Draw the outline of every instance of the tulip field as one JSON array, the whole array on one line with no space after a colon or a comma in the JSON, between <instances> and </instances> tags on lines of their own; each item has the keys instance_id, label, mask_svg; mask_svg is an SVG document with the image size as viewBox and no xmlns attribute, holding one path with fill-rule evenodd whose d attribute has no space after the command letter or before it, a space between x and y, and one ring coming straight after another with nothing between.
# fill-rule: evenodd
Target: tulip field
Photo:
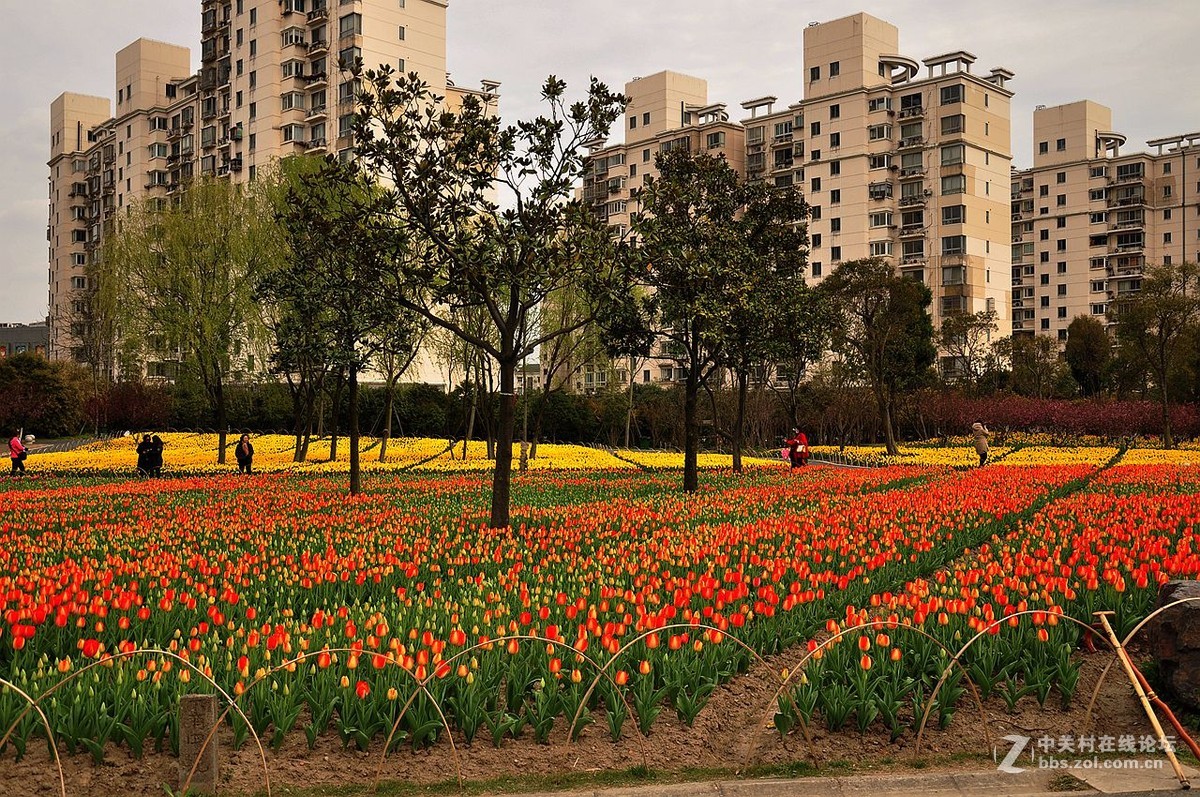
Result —
<instances>
[{"instance_id":1,"label":"tulip field","mask_svg":"<svg viewBox=\"0 0 1200 797\"><path fill-rule=\"evenodd\" d=\"M238 477L205 465L179 438L168 441L167 456L179 476L157 480L114 478L128 458L124 440L30 459L31 477L2 484L7 507L0 535L0 731L12 728L0 757L21 757L47 733L21 693L37 698L61 750L103 761L118 746L137 756L178 747L176 708L182 693L218 693L238 706L223 719L235 747L256 738L269 748L299 739L311 747L333 736L342 746L382 752L447 744L500 746L595 734L622 745L669 722L691 727L717 689L768 659L791 662L779 675L780 695L763 702L780 735L813 727L901 737L914 734L928 706L930 727L952 727L971 690L1006 706L1077 702L1080 661L1098 640L1063 616L1090 622L1094 611L1110 609L1122 634L1149 613L1161 582L1200 575L1200 468L1195 457L1092 446L1068 449L1016 445L982 470L917 452L905 464L869 469L787 468L777 460L754 460L742 476L713 459L696 496L683 495L672 455L545 448L541 466L514 478L513 526L503 531L486 528L489 481L472 447L463 467L401 468L438 454L440 441L393 441L396 465L367 472L362 496L348 498L334 462L292 468L286 438L257 444L267 474ZM934 695L951 655L977 634L979 638Z\"/></svg>"}]
</instances>

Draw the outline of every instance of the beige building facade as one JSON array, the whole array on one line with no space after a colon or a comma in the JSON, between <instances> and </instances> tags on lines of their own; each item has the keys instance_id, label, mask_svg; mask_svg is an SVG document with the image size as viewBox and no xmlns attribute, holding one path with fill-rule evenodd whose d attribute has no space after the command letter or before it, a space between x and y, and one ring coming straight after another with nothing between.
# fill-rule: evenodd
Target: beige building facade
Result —
<instances>
[{"instance_id":1,"label":"beige building facade","mask_svg":"<svg viewBox=\"0 0 1200 797\"><path fill-rule=\"evenodd\" d=\"M1146 265L1200 260L1200 132L1148 141L1156 152L1121 154L1127 138L1114 130L1111 108L1084 100L1058 106L1036 108L1033 119L1033 167L1013 173L1011 184L1013 335L1048 335L1065 343L1068 325L1078 316L1092 316L1104 321L1111 301L1139 289Z\"/></svg>"},{"instance_id":2,"label":"beige building facade","mask_svg":"<svg viewBox=\"0 0 1200 797\"><path fill-rule=\"evenodd\" d=\"M993 311L1000 331L1011 324L1011 230L1005 188L1011 180L1011 71L997 67L984 76L972 72L975 56L961 49L920 61L901 55L897 27L864 13L806 27L803 32L802 98L785 106L773 95L741 103L748 116L731 123L724 104L709 105L706 82L668 71L629 82L624 144L595 146L587 162L581 197L621 235L637 210L635 193L647 174L654 174L654 154L677 146L722 154L746 177L799 188L810 205L809 282L817 284L841 262L874 256L889 260L900 274L925 282L934 296L931 310L935 327L949 314ZM683 375L666 360L656 360L635 375L635 381L676 381Z\"/></svg>"},{"instance_id":3,"label":"beige building facade","mask_svg":"<svg viewBox=\"0 0 1200 797\"><path fill-rule=\"evenodd\" d=\"M65 93L51 104L49 197L49 312L51 357L81 358L89 266L98 255L106 226L117 210L142 202L165 202L199 174L244 183L282 157L303 153L348 155L353 144L349 131L359 85L340 65L360 58L368 69L385 64L401 72L417 72L453 108L469 93L494 102L497 83L486 80L479 90L453 86L446 71L446 0L201 0L200 70L193 72L190 49L141 38L116 54L115 109L110 99ZM422 357L417 380L434 367L430 357Z\"/></svg>"}]
</instances>

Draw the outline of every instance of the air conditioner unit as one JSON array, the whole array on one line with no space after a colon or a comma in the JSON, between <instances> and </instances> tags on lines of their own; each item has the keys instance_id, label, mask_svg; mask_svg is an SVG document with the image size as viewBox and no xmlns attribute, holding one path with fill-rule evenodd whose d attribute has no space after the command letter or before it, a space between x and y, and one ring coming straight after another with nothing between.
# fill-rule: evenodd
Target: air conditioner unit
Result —
<instances>
[{"instance_id":1,"label":"air conditioner unit","mask_svg":"<svg viewBox=\"0 0 1200 797\"><path fill-rule=\"evenodd\" d=\"M925 197L929 197L932 196L933 192L931 190L927 189L923 192L923 193Z\"/></svg>"}]
</instances>

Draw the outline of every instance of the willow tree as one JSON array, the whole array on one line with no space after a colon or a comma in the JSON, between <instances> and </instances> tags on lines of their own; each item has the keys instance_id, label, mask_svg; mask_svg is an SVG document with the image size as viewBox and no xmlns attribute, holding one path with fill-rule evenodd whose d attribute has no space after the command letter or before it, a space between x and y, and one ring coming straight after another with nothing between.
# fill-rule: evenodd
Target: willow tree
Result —
<instances>
[{"instance_id":1,"label":"willow tree","mask_svg":"<svg viewBox=\"0 0 1200 797\"><path fill-rule=\"evenodd\" d=\"M279 255L277 230L266 181L238 187L223 179L202 178L189 183L180 195L169 200L150 198L131 205L116 220L96 270L98 281L97 310L112 320L116 336L127 349L137 352L141 364L155 357L176 362L180 369L195 376L202 386L216 424L219 440L217 462L225 463L228 426L225 388L233 376L258 370L262 364L257 355L266 335L263 319L252 293L260 275Z\"/></svg>"},{"instance_id":2,"label":"willow tree","mask_svg":"<svg viewBox=\"0 0 1200 797\"><path fill-rule=\"evenodd\" d=\"M629 286L608 229L572 194L582 172L585 143L604 137L623 113L627 100L593 79L585 98L568 103L565 83L551 76L542 87L544 115L503 126L490 103L472 93L454 110L416 74L398 75L389 65L366 71L359 62L352 69L363 85L353 126L355 153L366 169L387 182L390 208L372 211L369 223L405 239L422 256L398 260L388 299L480 350L498 368L500 392L490 526L508 527L516 400L516 375L522 361L542 346L587 324L587 316L563 327L545 328L531 322L546 298L567 285L580 285L592 309L619 298ZM488 321L486 336L461 324L460 318L477 310Z\"/></svg>"}]
</instances>

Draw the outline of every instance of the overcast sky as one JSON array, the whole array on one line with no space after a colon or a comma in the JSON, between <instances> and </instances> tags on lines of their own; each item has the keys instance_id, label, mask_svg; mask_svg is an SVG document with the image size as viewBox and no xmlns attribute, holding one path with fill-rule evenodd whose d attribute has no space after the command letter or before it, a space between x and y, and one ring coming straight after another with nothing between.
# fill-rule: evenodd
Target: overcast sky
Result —
<instances>
[{"instance_id":1,"label":"overcast sky","mask_svg":"<svg viewBox=\"0 0 1200 797\"><path fill-rule=\"evenodd\" d=\"M1114 127L1128 136L1127 152L1142 149L1146 139L1200 130L1200 3L1196 0L863 0L643 0L614 5L585 0L449 0L449 66L456 84L475 86L482 77L502 81L501 113L513 119L536 112L540 82L552 72L580 89L593 74L618 90L632 77L669 69L708 79L710 102L727 102L736 120L742 101L772 93L786 104L800 100L803 27L863 9L900 27L901 53L917 59L962 48L979 56L974 71L984 75L995 65L1014 70L1013 149L1016 166L1030 164L1032 108L1088 98L1114 108ZM49 102L64 90L112 96L115 51L142 35L189 46L198 67L200 1L189 0L0 0L9 42L0 53L5 78L0 87L0 251L0 286L4 291L0 321L32 321L45 317L47 300L46 195Z\"/></svg>"}]
</instances>

